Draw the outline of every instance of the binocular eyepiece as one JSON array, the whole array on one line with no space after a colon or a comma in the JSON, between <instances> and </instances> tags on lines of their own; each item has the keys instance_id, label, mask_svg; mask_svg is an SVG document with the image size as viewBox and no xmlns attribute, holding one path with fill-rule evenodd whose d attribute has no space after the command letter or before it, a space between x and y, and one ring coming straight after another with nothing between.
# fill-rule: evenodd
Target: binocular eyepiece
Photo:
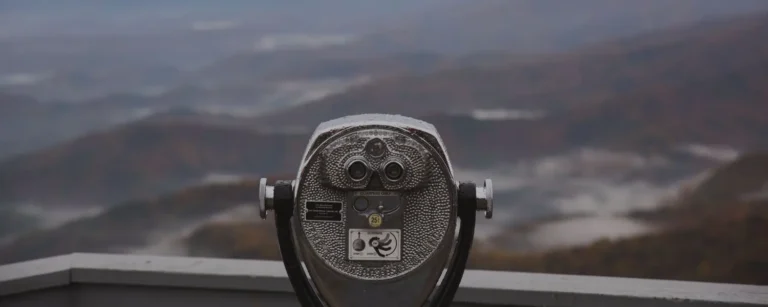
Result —
<instances>
[{"instance_id":1,"label":"binocular eyepiece","mask_svg":"<svg viewBox=\"0 0 768 307\"><path fill-rule=\"evenodd\" d=\"M340 118L320 124L313 134L302 158L296 179L268 185L266 178L260 181L260 215L266 219L268 211L274 211L281 253L291 282L302 306L421 306L428 300L432 306L448 306L452 300L462 276L474 234L475 211L484 211L486 218L491 218L493 210L493 192L491 179L487 179L482 187L456 181L451 163L442 141L433 125L415 119L397 115L365 114ZM447 267L442 283L438 286L437 281ZM312 280L304 274L303 261ZM456 240L457 223L460 232Z\"/></svg>"}]
</instances>

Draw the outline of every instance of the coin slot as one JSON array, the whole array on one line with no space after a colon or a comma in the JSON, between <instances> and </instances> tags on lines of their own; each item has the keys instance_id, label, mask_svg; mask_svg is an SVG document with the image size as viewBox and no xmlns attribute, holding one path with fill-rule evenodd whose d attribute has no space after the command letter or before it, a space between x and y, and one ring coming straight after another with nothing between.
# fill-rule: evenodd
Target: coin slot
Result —
<instances>
[{"instance_id":1,"label":"coin slot","mask_svg":"<svg viewBox=\"0 0 768 307\"><path fill-rule=\"evenodd\" d=\"M367 191L354 191L349 194L346 199L350 206L358 212L366 215L372 213L388 214L396 210L400 207L404 200L399 192L375 190Z\"/></svg>"},{"instance_id":2,"label":"coin slot","mask_svg":"<svg viewBox=\"0 0 768 307\"><path fill-rule=\"evenodd\" d=\"M356 210L360 211L364 211L368 209L369 203L368 199L364 197L357 197L354 201L353 205Z\"/></svg>"}]
</instances>

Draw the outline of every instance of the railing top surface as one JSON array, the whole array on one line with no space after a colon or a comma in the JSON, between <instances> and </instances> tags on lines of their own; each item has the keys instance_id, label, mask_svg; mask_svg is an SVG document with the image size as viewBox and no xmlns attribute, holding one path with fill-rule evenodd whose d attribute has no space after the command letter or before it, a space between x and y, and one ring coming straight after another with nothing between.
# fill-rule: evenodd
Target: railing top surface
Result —
<instances>
[{"instance_id":1,"label":"railing top surface","mask_svg":"<svg viewBox=\"0 0 768 307\"><path fill-rule=\"evenodd\" d=\"M282 263L278 261L248 260L229 259L76 253L0 266L0 296L77 283L156 286L277 292L292 292ZM458 296L457 301L497 304L583 306L603 306L614 305L628 306L652 302L654 306L709 303L716 305L768 305L768 286L710 283L589 276L469 270L465 273Z\"/></svg>"}]
</instances>

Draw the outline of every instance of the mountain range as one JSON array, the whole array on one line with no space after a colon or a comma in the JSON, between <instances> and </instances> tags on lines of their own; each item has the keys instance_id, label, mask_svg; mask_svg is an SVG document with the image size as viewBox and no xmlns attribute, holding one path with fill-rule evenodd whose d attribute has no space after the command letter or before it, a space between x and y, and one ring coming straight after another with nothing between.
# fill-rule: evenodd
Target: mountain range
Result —
<instances>
[{"instance_id":1,"label":"mountain range","mask_svg":"<svg viewBox=\"0 0 768 307\"><path fill-rule=\"evenodd\" d=\"M423 0L405 1L397 0L388 2L385 9L381 3L366 0L362 1L335 0L325 2L321 4L310 1L290 2L260 0L256 1L225 0L214 3L207 1L182 1L174 0L152 1L113 1L69 0L52 2L32 0L27 1L11 0L2 0L0 4L0 16L8 17L6 22L0 24L9 27L3 31L13 36L62 34L69 35L96 34L131 34L182 29L196 22L218 22L218 26L214 23L210 23L210 29L229 28L243 24L284 31L318 30L323 31L346 29L349 33L359 30L363 27L388 22L397 16L429 9L447 1Z\"/></svg>"},{"instance_id":2,"label":"mountain range","mask_svg":"<svg viewBox=\"0 0 768 307\"><path fill-rule=\"evenodd\" d=\"M166 193L186 186L200 184L208 174L217 173L244 176L256 176L275 173L295 167L295 162L303 148L305 139L276 134L265 135L254 131L221 127L211 127L197 124L142 122L87 136L59 146L11 159L0 165L0 203L30 203L78 206L98 204L107 205L117 202Z\"/></svg>"},{"instance_id":3,"label":"mountain range","mask_svg":"<svg viewBox=\"0 0 768 307\"><path fill-rule=\"evenodd\" d=\"M402 53L435 53L445 56L493 52L531 55L546 52L567 51L587 45L653 30L768 9L768 3L758 0L719 1L715 0L637 1L584 0L580 2L519 0L442 1L428 0L387 2L385 9L379 2L337 0L320 5L308 2L283 4L272 1L226 1L214 6L201 2L183 3L178 1L144 2L125 4L74 0L53 4L31 1L5 0L0 23L0 62L4 68L0 80L0 87L47 100L80 100L121 92L137 92L147 87L174 86L175 82L152 79L170 68L182 72L167 74L175 81L185 81L185 72L194 71L230 56L274 57L276 62L285 62L285 49L310 49L311 52L291 57L298 63L327 54L351 56L384 57ZM20 76L27 76L26 80L39 80L30 84L3 86L3 79L17 80ZM36 34L2 35L15 28L40 32ZM78 27L90 34L60 34L69 27ZM97 15L95 22L80 15ZM113 27L130 29L126 34ZM278 52L268 52L274 47Z\"/></svg>"},{"instance_id":4,"label":"mountain range","mask_svg":"<svg viewBox=\"0 0 768 307\"><path fill-rule=\"evenodd\" d=\"M519 53L535 53L570 50L584 45L666 28L699 22L712 18L754 12L768 8L768 4L758 0L742 0L725 2L714 0L685 0L672 2L661 0L640 1L622 0L591 0L571 1L549 0L482 0L467 2L451 3L424 13L406 16L398 23L362 39L360 44L374 50L436 50L452 53L463 53L481 51L509 51Z\"/></svg>"},{"instance_id":5,"label":"mountain range","mask_svg":"<svg viewBox=\"0 0 768 307\"><path fill-rule=\"evenodd\" d=\"M643 95L648 96L667 91L662 99L676 99L671 103L649 98L645 103L684 105L691 104L704 105L693 98L677 97L672 95L696 95L698 89L708 90L712 83L722 88L717 101L726 100L746 106L760 106L765 97L761 81L764 73L766 42L759 38L768 35L768 14L756 14L720 22L716 27L710 23L619 40L559 56L545 56L527 63L500 66L492 68L472 68L441 71L425 75L392 77L327 97L316 102L258 119L261 124L278 125L282 123L313 125L324 119L345 113L378 112L397 112L415 116L446 112L470 112L475 109L512 109L557 111L574 107L597 110L608 104L631 105L623 102ZM720 82L725 78L732 82Z\"/></svg>"},{"instance_id":6,"label":"mountain range","mask_svg":"<svg viewBox=\"0 0 768 307\"><path fill-rule=\"evenodd\" d=\"M173 190L195 182L212 173L251 175L291 172L312 128L321 121L349 114L368 112L399 113L418 117L436 125L450 150L455 164L464 167L487 167L542 155L550 155L584 147L602 148L654 154L667 153L687 144L709 144L730 146L742 152L766 148L768 93L763 85L767 82L765 51L768 47L762 37L768 35L768 15L758 14L749 17L733 19L607 43L570 54L554 56L503 66L443 70L424 74L386 77L284 112L250 119L197 113L166 113L123 125L39 151L15 157L0 164L0 202L22 202L109 203ZM274 133L295 126L305 127L297 133ZM484 159L477 159L476 148L483 148ZM96 105L107 108L114 104L104 102Z\"/></svg>"},{"instance_id":7,"label":"mountain range","mask_svg":"<svg viewBox=\"0 0 768 307\"><path fill-rule=\"evenodd\" d=\"M224 185L220 184L191 188L169 195L125 202L92 216L69 221L52 229L23 232L10 232L11 239L0 245L0 258L3 263L14 262L72 252L76 250L83 251L128 252L135 249L139 249L151 243L154 235L162 235L166 232L178 231L185 226L208 222L212 216L245 204L253 204L258 198L258 182L244 182ZM0 233L0 242L4 237L7 233ZM29 222L33 224L37 222L33 217Z\"/></svg>"},{"instance_id":8,"label":"mountain range","mask_svg":"<svg viewBox=\"0 0 768 307\"><path fill-rule=\"evenodd\" d=\"M413 116L434 124L441 134L460 180L495 179L497 206L493 221L479 221L472 266L477 268L753 283L764 283L766 249L759 239L765 228L765 154L759 152L768 148L768 70L768 13L736 15L767 4L763 1L678 1L622 2L591 0L581 1L506 1L451 2L399 19L399 23L329 47L305 46L246 53L227 42L252 46L258 35L246 28L155 33L149 46L139 44L147 37L106 36L104 41L70 45L82 62L77 63L28 49L29 53L51 62L22 59L40 66L71 65L53 75L65 76L48 85L4 86L0 101L0 261L7 262L77 251L163 254L274 259L278 256L270 223L256 223L256 177L292 178L312 129L321 121L356 113L381 112ZM22 45L0 40L0 65L28 46L46 47L33 39ZM85 100L43 99L34 94L53 96L83 85L69 94L94 96ZM197 67L182 69L163 60L170 56ZM141 93L115 90L114 84L147 90ZM0 81L29 81L29 76L0 77ZM65 36L55 46L70 46ZM122 42L110 47L106 41Z\"/></svg>"}]
</instances>

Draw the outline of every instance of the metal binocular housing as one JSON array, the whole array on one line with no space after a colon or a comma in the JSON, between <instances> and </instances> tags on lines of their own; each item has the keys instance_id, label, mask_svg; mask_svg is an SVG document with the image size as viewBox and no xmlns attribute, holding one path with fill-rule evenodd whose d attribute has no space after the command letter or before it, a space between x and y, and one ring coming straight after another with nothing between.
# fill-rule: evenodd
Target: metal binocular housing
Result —
<instances>
[{"instance_id":1,"label":"metal binocular housing","mask_svg":"<svg viewBox=\"0 0 768 307\"><path fill-rule=\"evenodd\" d=\"M474 233L476 211L484 211L486 218L491 218L493 210L492 180L487 179L481 188L470 182L461 183L457 181L445 147L434 126L422 121L398 115L365 114L340 118L320 124L313 133L301 160L296 179L268 184L264 177L260 183L260 214L266 220L268 211L274 211L280 250L291 283L302 306L423 306L427 301L430 306L449 306L462 278Z\"/></svg>"}]
</instances>

